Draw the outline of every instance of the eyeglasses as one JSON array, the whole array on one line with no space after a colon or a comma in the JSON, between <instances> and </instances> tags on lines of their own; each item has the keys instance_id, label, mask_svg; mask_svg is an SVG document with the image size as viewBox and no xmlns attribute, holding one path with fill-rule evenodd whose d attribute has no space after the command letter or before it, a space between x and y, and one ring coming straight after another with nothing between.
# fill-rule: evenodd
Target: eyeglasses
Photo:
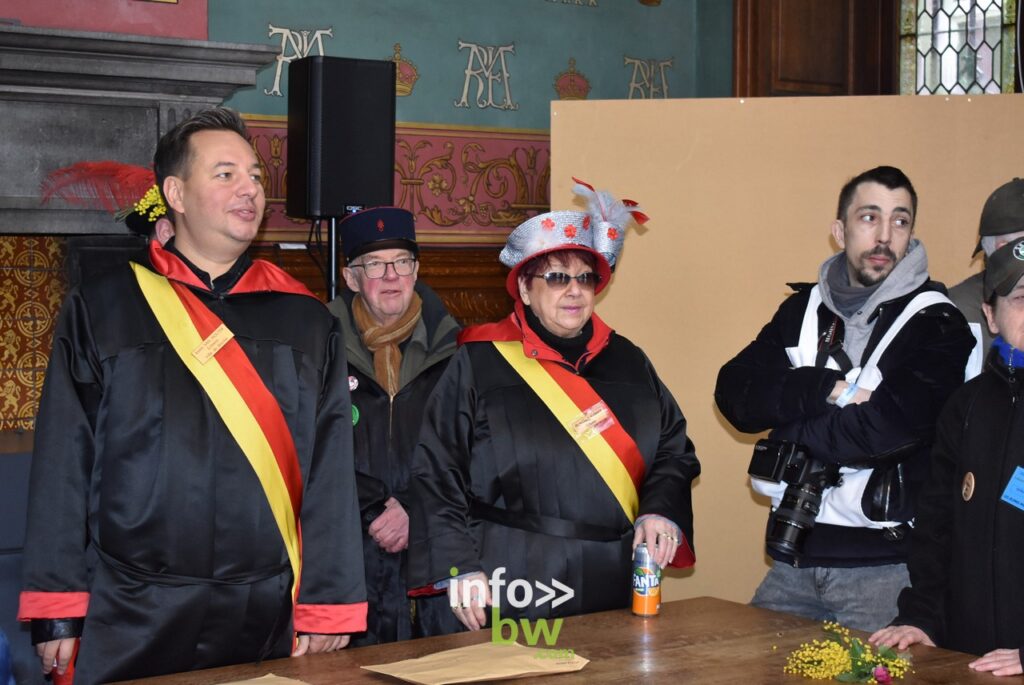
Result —
<instances>
[{"instance_id":1,"label":"eyeglasses","mask_svg":"<svg viewBox=\"0 0 1024 685\"><path fill-rule=\"evenodd\" d=\"M408 276L413 273L417 259L408 257L399 259L392 261L371 261L360 264L351 264L349 268L363 268L365 276L370 279L379 279L384 277L389 265L393 266L394 271L397 276Z\"/></svg>"},{"instance_id":2,"label":"eyeglasses","mask_svg":"<svg viewBox=\"0 0 1024 685\"><path fill-rule=\"evenodd\" d=\"M597 285L601 282L601 276L595 272L586 272L574 276L561 272L550 272L540 275L534 275L533 278L543 279L550 288L557 290L563 289L569 285L571 281L575 280L581 288L590 289L595 289Z\"/></svg>"}]
</instances>

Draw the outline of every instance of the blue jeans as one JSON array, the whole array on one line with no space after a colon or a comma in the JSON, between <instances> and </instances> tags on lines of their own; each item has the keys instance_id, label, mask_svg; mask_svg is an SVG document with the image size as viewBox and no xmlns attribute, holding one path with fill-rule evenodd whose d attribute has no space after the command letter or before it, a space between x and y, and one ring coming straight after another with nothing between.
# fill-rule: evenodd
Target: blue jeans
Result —
<instances>
[{"instance_id":1,"label":"blue jeans","mask_svg":"<svg viewBox=\"0 0 1024 685\"><path fill-rule=\"evenodd\" d=\"M775 561L756 591L751 602L752 606L798 615L820 621L836 621L847 627L872 632L888 625L897 614L897 598L901 590L910 585L906 564L900 564L850 568L797 568Z\"/></svg>"},{"instance_id":2,"label":"blue jeans","mask_svg":"<svg viewBox=\"0 0 1024 685\"><path fill-rule=\"evenodd\" d=\"M0 629L0 685L14 685L13 666L7 638L3 631Z\"/></svg>"}]
</instances>

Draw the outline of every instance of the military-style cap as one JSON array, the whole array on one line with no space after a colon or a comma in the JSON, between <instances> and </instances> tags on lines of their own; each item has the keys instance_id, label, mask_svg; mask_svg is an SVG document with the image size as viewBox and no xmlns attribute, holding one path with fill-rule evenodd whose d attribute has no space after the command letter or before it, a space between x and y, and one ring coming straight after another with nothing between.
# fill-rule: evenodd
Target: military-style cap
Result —
<instances>
[{"instance_id":1,"label":"military-style cap","mask_svg":"<svg viewBox=\"0 0 1024 685\"><path fill-rule=\"evenodd\" d=\"M416 242L414 217L409 211L395 207L375 207L346 216L339 225L343 253L347 263L370 251L400 248L409 250L418 255L418 246Z\"/></svg>"},{"instance_id":2,"label":"military-style cap","mask_svg":"<svg viewBox=\"0 0 1024 685\"><path fill-rule=\"evenodd\" d=\"M999 236L1024 231L1024 179L1014 178L1013 180L997 188L987 199L982 211L979 226L979 241L974 254L982 249L980 237L989 236Z\"/></svg>"},{"instance_id":3,"label":"military-style cap","mask_svg":"<svg viewBox=\"0 0 1024 685\"><path fill-rule=\"evenodd\" d=\"M990 302L994 294L1001 296L1007 296L1014 288L1024 275L1024 237L1006 244L998 249L988 258L984 275L984 302Z\"/></svg>"}]
</instances>

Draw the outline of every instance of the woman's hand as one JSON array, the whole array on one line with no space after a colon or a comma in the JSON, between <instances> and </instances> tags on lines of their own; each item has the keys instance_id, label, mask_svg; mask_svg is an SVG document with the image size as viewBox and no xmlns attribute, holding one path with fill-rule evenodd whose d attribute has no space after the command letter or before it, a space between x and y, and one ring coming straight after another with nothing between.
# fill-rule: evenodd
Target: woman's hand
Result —
<instances>
[{"instance_id":1,"label":"woman's hand","mask_svg":"<svg viewBox=\"0 0 1024 685\"><path fill-rule=\"evenodd\" d=\"M968 664L970 668L977 671L990 672L996 676L1002 676L1019 675L1023 673L1019 649L998 649L989 652L980 658Z\"/></svg>"},{"instance_id":2,"label":"woman's hand","mask_svg":"<svg viewBox=\"0 0 1024 685\"><path fill-rule=\"evenodd\" d=\"M35 646L37 654L41 660L42 674L47 675L53 671L62 676L66 671L73 658L74 653L79 637L57 639L40 643Z\"/></svg>"},{"instance_id":3,"label":"woman's hand","mask_svg":"<svg viewBox=\"0 0 1024 685\"><path fill-rule=\"evenodd\" d=\"M322 653L341 650L349 644L350 639L350 635L328 634L302 634L297 636L295 647L291 656L297 657L307 654Z\"/></svg>"},{"instance_id":4,"label":"woman's hand","mask_svg":"<svg viewBox=\"0 0 1024 685\"><path fill-rule=\"evenodd\" d=\"M869 637L869 642L874 645L893 647L899 650L904 650L914 644L922 644L932 647L937 646L924 631L917 627L909 625L899 625L891 626L878 630Z\"/></svg>"},{"instance_id":5,"label":"woman's hand","mask_svg":"<svg viewBox=\"0 0 1024 685\"><path fill-rule=\"evenodd\" d=\"M483 628L486 622L486 611L484 607L492 605L487 576L481 572L476 572L461 578L450 580L448 587L449 602L455 616L470 630L477 630Z\"/></svg>"},{"instance_id":6,"label":"woman's hand","mask_svg":"<svg viewBox=\"0 0 1024 685\"><path fill-rule=\"evenodd\" d=\"M644 518L636 527L633 543L633 550L641 543L645 543L655 562L663 568L673 559L680 544L680 530L674 523L665 517L653 515Z\"/></svg>"}]
</instances>

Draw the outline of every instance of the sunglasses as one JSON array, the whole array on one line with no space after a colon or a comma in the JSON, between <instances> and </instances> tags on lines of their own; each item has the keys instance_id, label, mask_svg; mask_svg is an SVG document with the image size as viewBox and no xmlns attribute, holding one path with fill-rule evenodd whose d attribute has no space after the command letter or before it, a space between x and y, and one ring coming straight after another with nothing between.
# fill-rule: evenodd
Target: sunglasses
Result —
<instances>
[{"instance_id":1,"label":"sunglasses","mask_svg":"<svg viewBox=\"0 0 1024 685\"><path fill-rule=\"evenodd\" d=\"M595 272L587 272L574 276L561 272L548 272L541 275L534 275L533 278L542 278L551 289L562 289L568 286L571 281L575 280L581 288L594 289L601 281L601 276Z\"/></svg>"}]
</instances>

